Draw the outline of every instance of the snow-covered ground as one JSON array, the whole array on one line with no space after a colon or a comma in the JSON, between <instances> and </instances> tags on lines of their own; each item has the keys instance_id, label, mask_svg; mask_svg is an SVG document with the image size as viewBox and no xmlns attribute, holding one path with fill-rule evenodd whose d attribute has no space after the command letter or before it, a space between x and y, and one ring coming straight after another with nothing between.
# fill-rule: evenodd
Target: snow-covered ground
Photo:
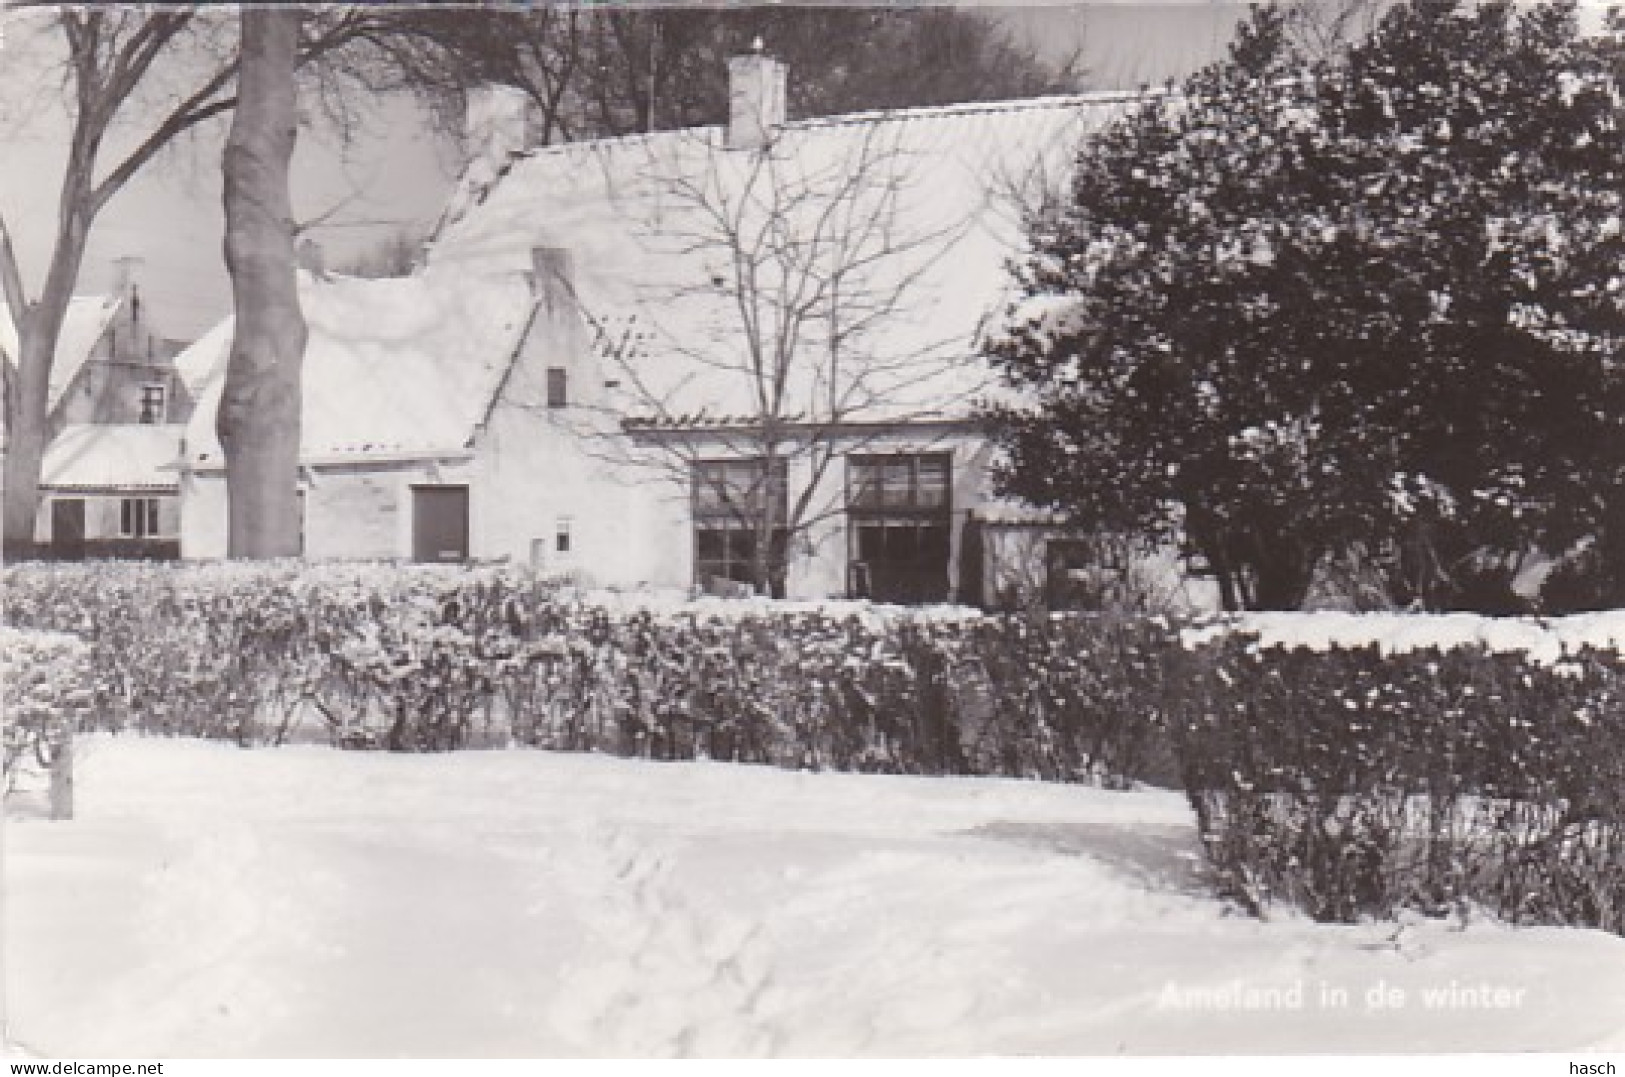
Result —
<instances>
[{"instance_id":1,"label":"snow-covered ground","mask_svg":"<svg viewBox=\"0 0 1625 1077\"><path fill-rule=\"evenodd\" d=\"M1154 1053L1321 1053L1625 1049L1625 939L1581 930L1515 929L1491 923L1321 926L1288 916L1266 923L1229 913L1200 887L1190 816L1179 794L1153 790L1119 793L1008 781L816 775L716 764L664 764L518 751L403 757L302 747L248 752L196 742L92 737L79 742L77 820L10 819L4 835L7 1038L43 1056L928 1055Z\"/></svg>"}]
</instances>

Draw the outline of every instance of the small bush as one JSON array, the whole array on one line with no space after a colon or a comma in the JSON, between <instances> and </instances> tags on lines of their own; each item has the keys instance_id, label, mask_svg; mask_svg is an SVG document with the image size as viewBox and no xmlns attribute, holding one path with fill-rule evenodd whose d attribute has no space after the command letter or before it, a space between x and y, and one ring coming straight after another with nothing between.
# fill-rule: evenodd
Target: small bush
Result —
<instances>
[{"instance_id":1,"label":"small bush","mask_svg":"<svg viewBox=\"0 0 1625 1077\"><path fill-rule=\"evenodd\" d=\"M47 767L77 729L88 724L93 699L89 650L80 640L65 634L0 627L0 682L3 686L5 787L8 791L20 770L30 766Z\"/></svg>"}]
</instances>

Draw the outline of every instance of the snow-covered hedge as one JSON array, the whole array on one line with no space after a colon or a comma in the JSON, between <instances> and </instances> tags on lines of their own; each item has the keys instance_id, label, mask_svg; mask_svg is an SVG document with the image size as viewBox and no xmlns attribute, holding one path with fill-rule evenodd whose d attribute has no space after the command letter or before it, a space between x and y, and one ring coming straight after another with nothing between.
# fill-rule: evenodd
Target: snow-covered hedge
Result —
<instances>
[{"instance_id":1,"label":"snow-covered hedge","mask_svg":"<svg viewBox=\"0 0 1625 1077\"><path fill-rule=\"evenodd\" d=\"M88 724L93 700L89 648L77 638L62 633L22 630L0 625L0 701L4 714L4 779L7 790L21 768L33 765L48 768L57 751L81 724Z\"/></svg>"},{"instance_id":2,"label":"snow-covered hedge","mask_svg":"<svg viewBox=\"0 0 1625 1077\"><path fill-rule=\"evenodd\" d=\"M1054 779L1121 781L1152 770L1173 773L1160 728L1160 656L1177 650L1168 625L1074 618L990 619L963 609L912 610L858 603L679 602L669 596L575 595L517 570L281 565L261 566L21 566L8 572L8 618L22 625L79 631L91 642L103 725L275 744L301 715L318 714L340 745L440 751L475 743L509 743L668 758L704 757L797 766L918 773L991 773Z\"/></svg>"},{"instance_id":3,"label":"snow-covered hedge","mask_svg":"<svg viewBox=\"0 0 1625 1077\"><path fill-rule=\"evenodd\" d=\"M1594 925L1625 934L1625 660L1616 647L1618 615L1537 626L1480 619L1419 618L1400 621L1266 617L1246 631L1185 638L1192 651L1172 723L1184 779L1220 889L1256 909L1286 901L1321 919L1347 920L1409 908L1433 912L1479 904L1512 921Z\"/></svg>"},{"instance_id":4,"label":"snow-covered hedge","mask_svg":"<svg viewBox=\"0 0 1625 1077\"><path fill-rule=\"evenodd\" d=\"M840 613L703 610L620 616L589 606L556 607L505 685L510 713L525 717L513 730L525 743L680 757L701 756L793 766L914 773L973 773L1114 783L1153 772L1172 773L1159 723L1162 681L1156 667L1172 640L1163 626L1074 618L1028 620L889 611L880 617Z\"/></svg>"},{"instance_id":5,"label":"snow-covered hedge","mask_svg":"<svg viewBox=\"0 0 1625 1077\"><path fill-rule=\"evenodd\" d=\"M696 757L842 770L984 774L1117 784L1148 777L1183 781L1196 810L1218 888L1259 909L1280 900L1330 920L1479 902L1512 919L1625 927L1625 612L1542 622L1453 617L1258 615L1183 627L1160 620L1061 615L1022 617L848 603L685 602L668 596L585 596L514 569L267 566L20 566L7 572L7 619L32 628L72 631L87 640L96 725L275 744L308 718L344 747L423 751L502 743L672 759Z\"/></svg>"},{"instance_id":6,"label":"snow-covered hedge","mask_svg":"<svg viewBox=\"0 0 1625 1077\"><path fill-rule=\"evenodd\" d=\"M309 565L287 563L186 565L119 563L20 565L6 570L6 621L17 626L74 633L90 644L96 719L99 728L231 739L243 744L281 743L296 721L322 702L348 670L345 657L379 634L391 640L397 666L384 681L395 684L431 639L438 609L463 610L456 619L476 640L500 629L476 618L493 614L492 603L477 596L499 590L511 610L552 597L555 584L497 570L357 564ZM481 654L468 646L470 661Z\"/></svg>"}]
</instances>

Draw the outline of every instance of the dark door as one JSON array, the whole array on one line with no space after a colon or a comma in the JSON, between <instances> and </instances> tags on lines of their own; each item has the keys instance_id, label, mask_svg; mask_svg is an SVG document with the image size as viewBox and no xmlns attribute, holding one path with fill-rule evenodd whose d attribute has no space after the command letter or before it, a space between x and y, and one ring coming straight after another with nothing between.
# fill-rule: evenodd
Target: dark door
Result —
<instances>
[{"instance_id":1,"label":"dark door","mask_svg":"<svg viewBox=\"0 0 1625 1077\"><path fill-rule=\"evenodd\" d=\"M83 560L85 555L86 520L85 503L84 499L53 499L51 514L51 544L53 555L66 560Z\"/></svg>"},{"instance_id":2,"label":"dark door","mask_svg":"<svg viewBox=\"0 0 1625 1077\"><path fill-rule=\"evenodd\" d=\"M468 531L468 488L464 486L413 486L413 560L420 562L454 562L466 560L469 554Z\"/></svg>"},{"instance_id":3,"label":"dark door","mask_svg":"<svg viewBox=\"0 0 1625 1077\"><path fill-rule=\"evenodd\" d=\"M904 604L920 604L946 601L949 589L949 528L946 522L916 519L859 520L854 526L858 561L866 566L869 598L881 602Z\"/></svg>"}]
</instances>

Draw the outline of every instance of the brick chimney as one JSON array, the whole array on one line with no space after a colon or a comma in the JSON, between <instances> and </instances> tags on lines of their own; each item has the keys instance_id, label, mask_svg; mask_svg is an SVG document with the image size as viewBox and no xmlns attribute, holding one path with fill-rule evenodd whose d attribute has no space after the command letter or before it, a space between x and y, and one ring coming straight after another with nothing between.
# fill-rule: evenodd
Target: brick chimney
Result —
<instances>
[{"instance_id":1,"label":"brick chimney","mask_svg":"<svg viewBox=\"0 0 1625 1077\"><path fill-rule=\"evenodd\" d=\"M535 388L536 402L544 402L549 409L559 409L586 402L581 396L591 388L579 379L582 373L581 361L586 354L585 326L575 289L572 252L566 248L532 247L531 283L537 301L528 343L543 360L545 381Z\"/></svg>"},{"instance_id":2,"label":"brick chimney","mask_svg":"<svg viewBox=\"0 0 1625 1077\"><path fill-rule=\"evenodd\" d=\"M471 159L482 159L500 168L510 156L526 148L529 101L524 91L514 86L489 83L466 92L465 135L467 149Z\"/></svg>"},{"instance_id":3,"label":"brick chimney","mask_svg":"<svg viewBox=\"0 0 1625 1077\"><path fill-rule=\"evenodd\" d=\"M752 54L733 57L729 61L729 115L726 144L729 149L763 149L770 145L786 118L786 65L763 53L761 40L757 39Z\"/></svg>"}]
</instances>

